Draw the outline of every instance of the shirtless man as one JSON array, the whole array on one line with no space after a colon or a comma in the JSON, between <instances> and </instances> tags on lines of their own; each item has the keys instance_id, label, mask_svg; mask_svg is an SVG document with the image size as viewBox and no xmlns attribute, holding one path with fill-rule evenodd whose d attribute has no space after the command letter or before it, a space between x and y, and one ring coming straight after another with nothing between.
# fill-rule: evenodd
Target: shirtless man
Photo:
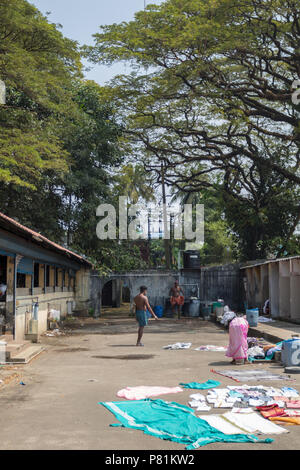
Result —
<instances>
[{"instance_id":1,"label":"shirtless man","mask_svg":"<svg viewBox=\"0 0 300 470\"><path fill-rule=\"evenodd\" d=\"M170 289L170 293L168 294L171 296L170 303L171 301L172 311L173 315L175 312L175 306L177 306L178 319L179 317L180 319L181 312L180 310L182 305L184 304L184 293L182 289L179 285L179 284L178 280L176 280L173 287Z\"/></svg>"},{"instance_id":2,"label":"shirtless man","mask_svg":"<svg viewBox=\"0 0 300 470\"><path fill-rule=\"evenodd\" d=\"M145 346L141 343L142 335L143 337L144 328L148 323L148 319L146 311L148 310L157 321L158 318L155 314L150 306L147 296L147 287L141 285L140 289L140 293L134 298L134 302L136 306L136 318L139 325L137 342L136 346Z\"/></svg>"}]
</instances>

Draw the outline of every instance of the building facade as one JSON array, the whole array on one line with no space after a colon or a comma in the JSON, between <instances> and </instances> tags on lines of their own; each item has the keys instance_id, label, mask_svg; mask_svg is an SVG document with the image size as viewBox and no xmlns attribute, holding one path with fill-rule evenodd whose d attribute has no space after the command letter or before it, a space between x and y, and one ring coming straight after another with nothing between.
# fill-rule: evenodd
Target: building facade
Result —
<instances>
[{"instance_id":1,"label":"building facade","mask_svg":"<svg viewBox=\"0 0 300 470\"><path fill-rule=\"evenodd\" d=\"M88 307L89 297L89 278L92 264L81 256L55 243L38 233L33 231L14 220L0 213L0 289L6 292L0 297L0 313L2 333L6 332L13 333L15 341L21 341L28 336L40 334L47 330L49 319L60 319L71 313L75 309L80 310Z\"/></svg>"}]
</instances>

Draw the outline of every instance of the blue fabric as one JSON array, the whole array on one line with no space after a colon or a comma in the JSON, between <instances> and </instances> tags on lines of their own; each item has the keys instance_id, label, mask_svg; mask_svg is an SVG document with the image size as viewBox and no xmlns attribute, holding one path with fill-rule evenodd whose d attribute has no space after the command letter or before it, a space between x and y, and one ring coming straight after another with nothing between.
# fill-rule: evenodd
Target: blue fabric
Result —
<instances>
[{"instance_id":1,"label":"blue fabric","mask_svg":"<svg viewBox=\"0 0 300 470\"><path fill-rule=\"evenodd\" d=\"M144 400L113 402L100 402L99 404L104 406L115 415L119 422L110 426L120 426L140 430L149 435L157 437L164 440L170 440L185 445L187 450L195 449L213 442L247 442L255 443L259 442L268 443L273 442L273 439L260 439L254 435L239 434L227 435L212 427L205 421L197 417L191 409L184 405L179 404L175 402L167 402L159 399L155 400L149 399Z\"/></svg>"},{"instance_id":2,"label":"blue fabric","mask_svg":"<svg viewBox=\"0 0 300 470\"><path fill-rule=\"evenodd\" d=\"M221 382L212 380L207 380L206 382L202 383L195 382L185 383L181 383L179 384L185 388L192 389L198 389L202 390L214 388L219 386L220 384L221 386Z\"/></svg>"},{"instance_id":3,"label":"blue fabric","mask_svg":"<svg viewBox=\"0 0 300 470\"><path fill-rule=\"evenodd\" d=\"M140 327L142 327L147 326L148 322L148 320L147 316L146 311L142 310L137 310L136 313L136 318L138 322Z\"/></svg>"}]
</instances>

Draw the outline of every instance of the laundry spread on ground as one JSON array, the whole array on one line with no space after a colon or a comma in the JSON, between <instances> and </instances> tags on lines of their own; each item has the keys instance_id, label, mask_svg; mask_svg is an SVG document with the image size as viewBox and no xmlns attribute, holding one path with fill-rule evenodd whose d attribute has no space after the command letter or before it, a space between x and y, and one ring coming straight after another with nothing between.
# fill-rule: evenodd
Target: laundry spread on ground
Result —
<instances>
[{"instance_id":1,"label":"laundry spread on ground","mask_svg":"<svg viewBox=\"0 0 300 470\"><path fill-rule=\"evenodd\" d=\"M163 349L170 349L174 350L181 349L189 349L191 347L192 343L182 343L178 342L178 343L171 344L163 347Z\"/></svg>"},{"instance_id":2,"label":"laundry spread on ground","mask_svg":"<svg viewBox=\"0 0 300 470\"><path fill-rule=\"evenodd\" d=\"M251 348L248 341L248 352L247 350L248 361L253 362L257 360L261 361L264 360L269 361L274 359L275 352L281 351L282 346L282 342L280 342L274 345L271 344L267 345L262 344L264 343L259 343L255 344L251 342L250 341L251 346Z\"/></svg>"},{"instance_id":3,"label":"laundry spread on ground","mask_svg":"<svg viewBox=\"0 0 300 470\"><path fill-rule=\"evenodd\" d=\"M195 394L191 394L190 397L193 400L189 401L189 406L196 409L196 411L210 411L211 407L206 404L206 400L205 396L199 393Z\"/></svg>"},{"instance_id":4,"label":"laundry spread on ground","mask_svg":"<svg viewBox=\"0 0 300 470\"><path fill-rule=\"evenodd\" d=\"M197 394L191 396L193 405L189 402L190 405L198 410L208 411L204 405L205 398L208 406L212 406L215 408L231 408L233 413L247 413L254 408L260 409L265 407L267 411L273 410L275 406L281 408L289 408L292 403L294 408L300 407L300 399L298 391L291 387L286 387L278 388L259 385L255 386L245 385L241 385L237 386L228 386L225 388L217 388L209 389L206 396L198 394L199 396L197 399ZM197 400L200 402L201 408L197 409Z\"/></svg>"},{"instance_id":5,"label":"laundry spread on ground","mask_svg":"<svg viewBox=\"0 0 300 470\"><path fill-rule=\"evenodd\" d=\"M230 370L226 369L227 370L214 370L210 370L215 373L232 379L239 382L246 382L250 380L262 381L263 380L281 380L290 381L295 380L286 375L281 375L270 372L272 371L262 369L250 370L244 370L246 369L240 370L234 369Z\"/></svg>"},{"instance_id":6,"label":"laundry spread on ground","mask_svg":"<svg viewBox=\"0 0 300 470\"><path fill-rule=\"evenodd\" d=\"M195 348L196 351L205 351L220 352L224 352L228 349L227 348L222 346L208 345L205 345Z\"/></svg>"},{"instance_id":7,"label":"laundry spread on ground","mask_svg":"<svg viewBox=\"0 0 300 470\"><path fill-rule=\"evenodd\" d=\"M206 382L202 383L195 382L185 383L180 383L179 385L183 386L183 388L194 389L199 389L203 390L213 388L218 386L222 384L221 383L217 381L211 380L207 380Z\"/></svg>"},{"instance_id":8,"label":"laundry spread on ground","mask_svg":"<svg viewBox=\"0 0 300 470\"><path fill-rule=\"evenodd\" d=\"M172 387L150 386L137 386L135 387L127 387L117 392L117 396L121 398L125 398L129 400L139 400L165 394L172 394L182 392L184 390L180 387Z\"/></svg>"},{"instance_id":9,"label":"laundry spread on ground","mask_svg":"<svg viewBox=\"0 0 300 470\"><path fill-rule=\"evenodd\" d=\"M113 402L100 402L99 404L105 407L112 412L119 422L110 426L121 426L142 431L146 434L185 445L187 450L197 449L208 444L216 442L269 443L273 442L273 438L261 439L253 434L246 434L242 432L234 434L226 434L213 427L206 421L197 417L191 409L184 405L174 402L168 402L158 399L154 400L150 399L145 400ZM268 424L272 424L267 421L265 420Z\"/></svg>"},{"instance_id":10,"label":"laundry spread on ground","mask_svg":"<svg viewBox=\"0 0 300 470\"><path fill-rule=\"evenodd\" d=\"M202 419L205 420L221 432L231 434L232 432L237 433L244 433L246 434L251 433L274 434L281 434L289 432L284 428L263 418L263 417L256 413L255 412L247 414L236 414L231 412L227 412L222 415L210 415L198 416Z\"/></svg>"},{"instance_id":11,"label":"laundry spread on ground","mask_svg":"<svg viewBox=\"0 0 300 470\"><path fill-rule=\"evenodd\" d=\"M265 323L269 322L273 322L276 320L273 320L273 319L269 317L259 316L258 318L258 322Z\"/></svg>"}]
</instances>

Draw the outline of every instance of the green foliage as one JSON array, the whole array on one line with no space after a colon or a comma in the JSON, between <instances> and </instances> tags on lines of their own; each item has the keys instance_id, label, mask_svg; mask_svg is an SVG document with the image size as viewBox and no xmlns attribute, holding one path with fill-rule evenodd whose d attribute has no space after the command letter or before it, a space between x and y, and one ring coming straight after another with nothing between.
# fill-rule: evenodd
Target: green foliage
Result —
<instances>
[{"instance_id":1,"label":"green foliage","mask_svg":"<svg viewBox=\"0 0 300 470\"><path fill-rule=\"evenodd\" d=\"M226 220L212 221L206 238L219 256L227 242L219 235L226 233L228 225L235 240L235 256L243 259L277 254L288 246L299 218L298 186L300 181L299 166L299 106L294 105L291 98L291 87L299 72L299 1L271 0L264 2L253 0L168 0L159 5L151 5L144 11L138 12L133 21L102 27L102 32L95 34L95 47L85 49L93 62L111 63L122 60L131 63L135 68L131 74L116 77L105 91L107 97L118 106L120 113L118 118L124 129L132 149L148 170L156 172L163 160L166 170L165 178L167 185L179 187L188 194L208 188L219 191ZM214 236L218 232L221 244L214 247Z\"/></svg>"},{"instance_id":2,"label":"green foliage","mask_svg":"<svg viewBox=\"0 0 300 470\"><path fill-rule=\"evenodd\" d=\"M43 174L49 170L60 172L67 170L67 153L62 147L56 128L60 119L74 110L71 94L68 90L73 79L81 76L80 55L75 42L63 37L55 25L50 23L35 7L24 0L0 0L0 78L5 82L7 89L7 105L0 105L0 161L1 165L0 181L29 188L35 190Z\"/></svg>"}]
</instances>

